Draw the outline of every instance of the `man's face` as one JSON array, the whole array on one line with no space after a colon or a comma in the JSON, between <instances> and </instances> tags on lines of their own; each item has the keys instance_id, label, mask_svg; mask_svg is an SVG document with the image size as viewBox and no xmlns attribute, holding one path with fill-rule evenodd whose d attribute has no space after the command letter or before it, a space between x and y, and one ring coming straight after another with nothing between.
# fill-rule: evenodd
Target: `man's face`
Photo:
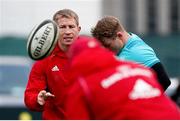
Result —
<instances>
[{"instance_id":1,"label":"man's face","mask_svg":"<svg viewBox=\"0 0 180 121\"><path fill-rule=\"evenodd\" d=\"M121 39L117 36L117 37L110 38L104 37L101 41L101 42L105 48L106 48L112 51L116 54L122 49L124 45Z\"/></svg>"},{"instance_id":2,"label":"man's face","mask_svg":"<svg viewBox=\"0 0 180 121\"><path fill-rule=\"evenodd\" d=\"M70 18L60 17L59 18L57 21L57 23L59 27L60 32L59 37L58 44L62 50L67 50L67 49L72 43L78 35L80 31L80 27L76 24L76 22L74 18Z\"/></svg>"}]
</instances>

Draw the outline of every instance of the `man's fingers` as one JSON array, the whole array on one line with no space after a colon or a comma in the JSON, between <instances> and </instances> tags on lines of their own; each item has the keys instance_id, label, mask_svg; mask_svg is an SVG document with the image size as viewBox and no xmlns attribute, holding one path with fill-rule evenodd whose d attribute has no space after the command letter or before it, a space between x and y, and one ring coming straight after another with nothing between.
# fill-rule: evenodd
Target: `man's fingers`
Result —
<instances>
[{"instance_id":1,"label":"man's fingers","mask_svg":"<svg viewBox=\"0 0 180 121\"><path fill-rule=\"evenodd\" d=\"M44 95L47 97L55 97L55 95L54 95L49 92L48 92Z\"/></svg>"},{"instance_id":2,"label":"man's fingers","mask_svg":"<svg viewBox=\"0 0 180 121\"><path fill-rule=\"evenodd\" d=\"M46 93L45 89L44 91L43 89L41 92L40 90L39 96L44 97Z\"/></svg>"},{"instance_id":3,"label":"man's fingers","mask_svg":"<svg viewBox=\"0 0 180 121\"><path fill-rule=\"evenodd\" d=\"M52 94L49 92L45 92L47 91L43 90L41 91L40 91L37 98L37 102L41 105L44 105L45 104L45 100L49 97L54 97L56 96Z\"/></svg>"},{"instance_id":4,"label":"man's fingers","mask_svg":"<svg viewBox=\"0 0 180 121\"><path fill-rule=\"evenodd\" d=\"M43 105L45 104L45 100L44 95L45 97L46 92L47 91L43 90L39 92L37 99L38 104Z\"/></svg>"}]
</instances>

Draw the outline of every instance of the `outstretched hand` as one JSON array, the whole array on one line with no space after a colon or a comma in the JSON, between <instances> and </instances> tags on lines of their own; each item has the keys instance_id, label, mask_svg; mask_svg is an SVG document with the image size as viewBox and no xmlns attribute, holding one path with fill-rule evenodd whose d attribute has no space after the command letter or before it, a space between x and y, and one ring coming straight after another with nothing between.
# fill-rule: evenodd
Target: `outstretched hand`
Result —
<instances>
[{"instance_id":1,"label":"outstretched hand","mask_svg":"<svg viewBox=\"0 0 180 121\"><path fill-rule=\"evenodd\" d=\"M52 94L49 92L44 91L46 90L41 90L38 95L37 98L37 103L43 106L44 105L47 98L50 97L54 97L56 96Z\"/></svg>"}]
</instances>

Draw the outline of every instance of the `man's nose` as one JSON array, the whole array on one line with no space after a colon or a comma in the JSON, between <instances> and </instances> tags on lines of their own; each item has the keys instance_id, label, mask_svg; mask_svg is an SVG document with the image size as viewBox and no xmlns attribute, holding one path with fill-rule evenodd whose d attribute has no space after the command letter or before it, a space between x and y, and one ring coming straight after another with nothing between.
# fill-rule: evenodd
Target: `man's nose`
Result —
<instances>
[{"instance_id":1,"label":"man's nose","mask_svg":"<svg viewBox=\"0 0 180 121\"><path fill-rule=\"evenodd\" d=\"M70 34L72 32L70 28L66 28L65 31L66 34Z\"/></svg>"}]
</instances>

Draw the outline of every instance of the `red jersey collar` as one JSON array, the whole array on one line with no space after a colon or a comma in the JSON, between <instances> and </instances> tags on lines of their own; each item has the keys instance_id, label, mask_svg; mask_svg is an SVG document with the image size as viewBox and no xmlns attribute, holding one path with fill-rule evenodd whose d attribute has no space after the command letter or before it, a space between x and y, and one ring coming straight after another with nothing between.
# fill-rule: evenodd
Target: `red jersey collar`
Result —
<instances>
[{"instance_id":1,"label":"red jersey collar","mask_svg":"<svg viewBox=\"0 0 180 121\"><path fill-rule=\"evenodd\" d=\"M51 55L55 56L66 57L67 57L66 52L62 51L62 49L60 49L60 48L57 43L54 49L55 50L53 50Z\"/></svg>"}]
</instances>

